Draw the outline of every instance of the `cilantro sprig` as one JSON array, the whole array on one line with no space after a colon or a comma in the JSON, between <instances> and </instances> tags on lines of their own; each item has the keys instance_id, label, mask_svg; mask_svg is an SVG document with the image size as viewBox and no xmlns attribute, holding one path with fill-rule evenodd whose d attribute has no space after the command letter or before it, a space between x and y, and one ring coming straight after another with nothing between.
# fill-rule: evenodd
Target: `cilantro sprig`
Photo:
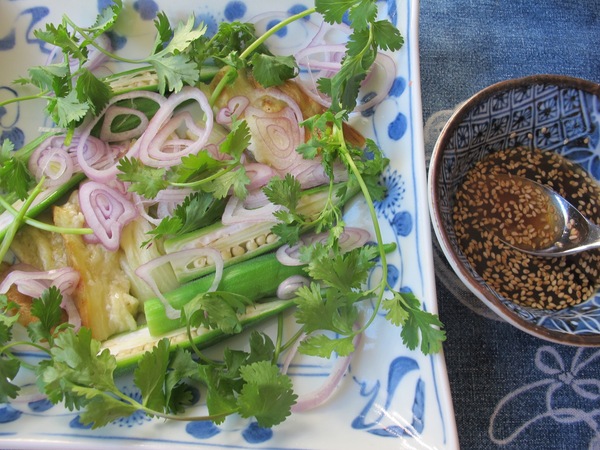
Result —
<instances>
[{"instance_id":1,"label":"cilantro sprig","mask_svg":"<svg viewBox=\"0 0 600 450\"><path fill-rule=\"evenodd\" d=\"M156 168L147 166L135 158L121 158L118 165L119 172L118 177L121 181L130 183L129 190L137 193L149 199L153 199L160 191L169 187L190 188L210 193L217 199L222 199L229 195L231 190L240 198L245 198L247 191L246 185L249 181L244 167L241 161L243 152L250 142L250 132L246 121L234 121L230 134L219 144L219 152L228 157L221 160L214 159L208 152L201 152L183 157L180 164L168 170L163 168Z\"/></svg>"},{"instance_id":2,"label":"cilantro sprig","mask_svg":"<svg viewBox=\"0 0 600 450\"><path fill-rule=\"evenodd\" d=\"M141 411L149 416L175 420L211 420L219 424L229 415L238 413L243 417L255 417L260 426L271 427L287 418L297 397L293 392L291 380L279 371L275 359L275 346L266 334L255 331L250 337L250 351L226 349L224 363L206 358L199 360L193 358L191 353L179 348L172 350L168 339L161 339L153 349L144 354L134 372L133 380L141 395L139 401L121 391L115 382L116 359L108 349L101 350L101 343L93 338L90 329L83 327L77 331L64 321L61 307L62 295L56 287L49 287L39 298L33 299L30 312L34 320L26 326L31 341L12 341L14 327L19 319L19 305L9 301L7 295L0 295L0 401L6 402L18 396L20 388L14 381L21 367L31 367L13 353L12 349L19 345L28 345L49 356L33 368L38 376L38 384L52 403L63 402L68 409L81 410L80 419L83 424L96 428L104 426L115 420ZM182 418L179 414L194 403L193 390L200 381L206 386L209 414ZM215 302L211 309L219 308Z\"/></svg>"},{"instance_id":3,"label":"cilantro sprig","mask_svg":"<svg viewBox=\"0 0 600 450\"><path fill-rule=\"evenodd\" d=\"M46 112L59 127L73 131L89 113L99 114L113 95L110 85L106 80L97 77L84 66L88 60L90 47L94 47L111 60L130 64L151 66L157 76L159 93L178 92L185 84L194 85L200 78L197 64L189 54L190 46L204 35L207 29L205 25L196 26L193 15L185 22L179 23L173 30L164 12L159 13L154 23L157 31L152 53L142 59L132 59L110 52L97 43L98 37L111 29L115 24L123 7L121 0L115 0L99 14L95 23L88 27L82 27L73 22L68 15L64 15L60 24L47 24L44 29L33 31L36 38L58 47L65 57L62 61L46 65L31 67L28 71L28 76L17 79L15 83L22 85L28 85L38 89L37 93L0 102L0 106L22 101L36 99L46 99Z\"/></svg>"},{"instance_id":4,"label":"cilantro sprig","mask_svg":"<svg viewBox=\"0 0 600 450\"><path fill-rule=\"evenodd\" d=\"M374 199L380 199L384 192L377 179L387 162L376 145L370 140L367 145L367 152L348 143L344 135L343 119L348 113L327 111L306 121L305 125L310 132L310 139L298 150L311 158L320 153L326 173L333 174L333 163L340 160L345 164L349 173L357 182L366 201L374 228L376 247L366 246L340 254L338 239L345 227L341 211L334 201L329 204L331 209L318 218L321 228L331 229L328 242L304 249L302 256L308 267L307 272L315 282L298 290L296 319L310 336L300 344L300 349L302 353L329 358L333 352L345 356L354 350L353 341L356 335L368 328L382 309L386 312L386 318L393 324L401 327L401 338L408 348L415 349L418 345L425 354L438 352L445 337L438 317L422 309L419 301L413 294L395 291L388 283L388 269L382 235L374 205ZM297 236L296 231L304 227L306 219L297 214L295 208L298 183L290 176L281 181L274 181L266 191L271 201L284 205L288 210L278 215L282 222L274 227L273 231L288 241ZM365 324L357 329L355 325L358 319L360 302L375 297L373 310ZM381 280L369 289L362 290L378 257L381 268Z\"/></svg>"},{"instance_id":5,"label":"cilantro sprig","mask_svg":"<svg viewBox=\"0 0 600 450\"><path fill-rule=\"evenodd\" d=\"M404 43L404 39L398 29L386 20L377 20L377 4L371 0L315 0L316 11L322 14L325 20L331 23L341 23L347 14L353 31L346 46L347 51L342 61L341 69L332 78L322 78L318 81L319 89L330 97L332 102L330 109L334 112L354 110L356 103L361 83L365 79L369 69L373 63L379 50L386 50L395 51L400 49Z\"/></svg>"}]
</instances>

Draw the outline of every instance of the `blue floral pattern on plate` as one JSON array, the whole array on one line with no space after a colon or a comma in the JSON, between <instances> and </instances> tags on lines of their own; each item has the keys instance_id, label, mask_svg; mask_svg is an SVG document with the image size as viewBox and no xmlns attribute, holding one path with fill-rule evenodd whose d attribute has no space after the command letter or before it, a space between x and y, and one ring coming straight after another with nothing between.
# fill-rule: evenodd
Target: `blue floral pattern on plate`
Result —
<instances>
[{"instance_id":1,"label":"blue floral pattern on plate","mask_svg":"<svg viewBox=\"0 0 600 450\"><path fill-rule=\"evenodd\" d=\"M82 425L77 412L55 406L43 399L8 404L0 407L0 445L6 447L17 441L37 447L54 446L74 438L82 448L108 447L138 442L149 448L227 447L232 448L252 448L262 444L278 449L299 448L396 449L415 448L458 449L451 399L442 355L424 356L418 351L410 351L403 346L397 329L378 316L372 328L368 331L347 375L330 401L313 411L294 415L283 424L272 429L261 428L254 421L233 417L218 425L211 422L166 422L138 413L97 430ZM425 165L420 120L420 94L418 90L417 35L418 2L414 0L389 0L377 4L407 38L407 44L395 58L397 74L387 100L353 119L353 124L364 134L375 139L391 161L382 182L387 188L387 196L376 204L385 240L396 243L398 250L389 256L389 281L395 288L416 293L428 311L437 311L425 187ZM301 1L283 0L277 3L278 14L259 0L212 2L133 0L127 4L127 23L116 26L110 37L114 48L130 50L153 40L153 20L162 8L172 20L180 20L192 13L207 25L209 34L214 32L221 21L258 19L257 30L268 28L285 16L304 10L310 5ZM64 10L77 21L90 21L110 0L83 1L75 5L67 0L54 0L43 5L39 0L19 0L3 4L0 19L0 64L8 69L0 75L0 100L18 94L8 83L26 72L28 65L45 63L49 49L33 37L32 28L47 22L57 22ZM0 133L20 145L38 135L37 126L46 124L38 104L11 104L0 110ZM299 393L309 392L329 375L335 361L301 358L288 370ZM285 52L310 36L312 17L286 29L270 40L271 48ZM132 388L131 375L125 375L117 380L122 391L134 397L139 394ZM230 345L245 346L244 335L231 339ZM21 382L24 386L33 383L32 375L25 373ZM203 396L200 390L197 405L191 409L203 409ZM266 332L273 331L275 323L264 325Z\"/></svg>"}]
</instances>

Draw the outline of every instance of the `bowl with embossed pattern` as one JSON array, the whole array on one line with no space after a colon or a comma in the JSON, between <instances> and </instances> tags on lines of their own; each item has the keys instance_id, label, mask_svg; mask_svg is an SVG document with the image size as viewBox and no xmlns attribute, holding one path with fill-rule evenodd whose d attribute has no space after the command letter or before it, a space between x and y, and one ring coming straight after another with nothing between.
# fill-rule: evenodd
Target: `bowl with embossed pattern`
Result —
<instances>
[{"instance_id":1,"label":"bowl with embossed pattern","mask_svg":"<svg viewBox=\"0 0 600 450\"><path fill-rule=\"evenodd\" d=\"M433 227L440 246L450 266L470 291L500 317L523 331L546 340L565 344L600 346L600 252L596 250L560 257L535 257L516 249L509 244L517 242L538 245L550 237L558 223L547 203L536 191L518 183L519 177L531 179L554 189L582 210L590 220L600 224L600 91L600 85L590 81L559 75L535 75L499 82L478 92L458 107L446 124L436 142L428 173L429 203Z\"/></svg>"}]
</instances>

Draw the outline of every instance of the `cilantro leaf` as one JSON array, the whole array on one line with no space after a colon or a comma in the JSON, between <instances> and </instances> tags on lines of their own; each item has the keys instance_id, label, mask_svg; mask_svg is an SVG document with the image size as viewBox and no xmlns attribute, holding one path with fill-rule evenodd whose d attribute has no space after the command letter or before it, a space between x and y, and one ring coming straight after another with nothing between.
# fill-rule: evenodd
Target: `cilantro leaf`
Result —
<instances>
[{"instance_id":1,"label":"cilantro leaf","mask_svg":"<svg viewBox=\"0 0 600 450\"><path fill-rule=\"evenodd\" d=\"M129 190L137 193L149 199L153 199L161 190L166 189L169 185L165 178L166 174L166 169L149 167L136 158L122 157L117 167L120 172L117 176L120 181L130 182Z\"/></svg>"},{"instance_id":2,"label":"cilantro leaf","mask_svg":"<svg viewBox=\"0 0 600 450\"><path fill-rule=\"evenodd\" d=\"M20 389L20 387L14 384L9 381L14 379L19 371L20 367L20 363L18 359L2 356L0 359L0 402L5 403L12 399L16 398Z\"/></svg>"},{"instance_id":3,"label":"cilantro leaf","mask_svg":"<svg viewBox=\"0 0 600 450\"><path fill-rule=\"evenodd\" d=\"M240 415L245 418L255 417L260 427L271 427L280 423L291 414L291 406L295 404L297 397L293 392L291 379L286 375L282 374L277 366L267 361L261 361L241 367L240 372L245 383L238 399Z\"/></svg>"},{"instance_id":4,"label":"cilantro leaf","mask_svg":"<svg viewBox=\"0 0 600 450\"><path fill-rule=\"evenodd\" d=\"M296 223L289 223L279 222L272 227L271 231L280 238L281 242L289 245L293 245L297 243L300 239L302 228L300 224ZM275 217L279 216L278 212L275 212Z\"/></svg>"},{"instance_id":5,"label":"cilantro leaf","mask_svg":"<svg viewBox=\"0 0 600 450\"><path fill-rule=\"evenodd\" d=\"M272 360L274 353L274 344L268 335L254 330L250 336L250 352L235 350L228 348L224 350L224 365L199 365L199 373L201 378L207 386L207 404L210 415L226 415L238 410L238 395L244 387L244 381L241 374L242 367L262 361L267 362ZM217 419L217 424L221 421Z\"/></svg>"},{"instance_id":6,"label":"cilantro leaf","mask_svg":"<svg viewBox=\"0 0 600 450\"><path fill-rule=\"evenodd\" d=\"M198 295L184 306L183 311L187 320L188 326L195 327L203 326L210 329L218 329L227 334L233 334L242 332L242 325L239 318L239 314L244 314L247 305L251 304L250 300L243 296L227 292L219 291L215 291Z\"/></svg>"},{"instance_id":7,"label":"cilantro leaf","mask_svg":"<svg viewBox=\"0 0 600 450\"><path fill-rule=\"evenodd\" d=\"M64 401L67 408L71 410L75 408L79 409L87 404L89 399L89 392L83 393L74 388L79 387L86 388L93 387L98 391L96 395L103 395L103 392L118 392L113 376L116 365L116 360L107 349L100 352L100 342L92 338L91 331L87 328L82 328L76 333L71 329L66 329L56 337L50 351L51 360L41 362L37 370L39 383L53 403Z\"/></svg>"},{"instance_id":8,"label":"cilantro leaf","mask_svg":"<svg viewBox=\"0 0 600 450\"><path fill-rule=\"evenodd\" d=\"M6 139L1 143L0 152L0 191L14 193L19 199L24 200L28 195L33 179L27 167L26 162L16 157L13 152L14 146L10 140Z\"/></svg>"},{"instance_id":9,"label":"cilantro leaf","mask_svg":"<svg viewBox=\"0 0 600 450\"><path fill-rule=\"evenodd\" d=\"M238 408L237 404L236 385L237 372L232 375L227 366L220 366L212 365L200 365L198 372L200 378L207 387L206 398L206 405L211 416L216 416L213 420L217 425L224 421L226 415L236 412ZM228 352L226 349L226 356Z\"/></svg>"},{"instance_id":10,"label":"cilantro leaf","mask_svg":"<svg viewBox=\"0 0 600 450\"><path fill-rule=\"evenodd\" d=\"M207 28L204 26L194 27L194 18L192 15L186 23L180 22L173 32L171 40L160 50L146 58L145 61L151 64L154 68L158 76L158 90L163 95L167 90L177 92L182 88L184 83L193 85L199 80L199 72L196 63L183 53L190 47L191 43L205 34ZM164 19L159 19L159 32L155 46L155 50L161 47L161 43L167 33L164 23Z\"/></svg>"},{"instance_id":11,"label":"cilantro leaf","mask_svg":"<svg viewBox=\"0 0 600 450\"><path fill-rule=\"evenodd\" d=\"M4 403L17 397L20 387L11 382L17 375L21 365L19 359L15 358L8 352L0 354L0 402ZM8 297L4 294L0 294L0 345L6 344L12 337L12 328L18 319L18 315L11 312L18 306L8 301Z\"/></svg>"},{"instance_id":12,"label":"cilantro leaf","mask_svg":"<svg viewBox=\"0 0 600 450\"><path fill-rule=\"evenodd\" d=\"M373 246L364 246L344 253L336 252L332 255L325 252L321 253L320 257L312 259L308 266L308 273L314 279L321 280L329 286L331 286L343 292L359 288L362 283L367 279L370 270L374 264L373 260L378 254L378 250ZM324 244L316 244L315 247L321 246Z\"/></svg>"},{"instance_id":13,"label":"cilantro leaf","mask_svg":"<svg viewBox=\"0 0 600 450\"><path fill-rule=\"evenodd\" d=\"M215 222L222 216L226 203L223 199L217 199L208 193L202 192L195 192L186 197L181 204L176 207L171 216L164 217L159 224L147 233L155 239L168 236L170 237L178 236L207 226ZM143 243L145 246L148 242Z\"/></svg>"},{"instance_id":14,"label":"cilantro leaf","mask_svg":"<svg viewBox=\"0 0 600 450\"><path fill-rule=\"evenodd\" d=\"M412 293L402 292L394 292L394 297L383 302L383 308L388 311L386 317L391 323L402 327L401 336L404 342L409 349L415 349L421 340L420 350L425 354L440 352L442 343L446 339L445 331L439 328L443 326L437 315L422 310L419 300Z\"/></svg>"},{"instance_id":15,"label":"cilantro leaf","mask_svg":"<svg viewBox=\"0 0 600 450\"><path fill-rule=\"evenodd\" d=\"M354 336L350 336L338 338L331 338L323 334L318 334L309 337L301 342L299 350L302 354L327 358L331 357L332 353L336 353L341 357L350 355L355 349L353 342Z\"/></svg>"},{"instance_id":16,"label":"cilantro leaf","mask_svg":"<svg viewBox=\"0 0 600 450\"><path fill-rule=\"evenodd\" d=\"M238 68L243 68L244 64L239 57L248 47L256 41L255 29L253 24L236 21L232 22L221 22L216 33L210 40L206 39L200 39L194 42L191 49L190 54L192 58L199 66L203 64L207 61L211 61L220 68L226 65ZM264 44L255 49L261 53L270 54Z\"/></svg>"},{"instance_id":17,"label":"cilantro leaf","mask_svg":"<svg viewBox=\"0 0 600 450\"><path fill-rule=\"evenodd\" d=\"M144 353L134 372L134 382L140 389L142 397L142 405L156 411L164 411L166 404L166 397L164 389L165 378L169 362L169 342L166 338L160 340L151 350Z\"/></svg>"},{"instance_id":18,"label":"cilantro leaf","mask_svg":"<svg viewBox=\"0 0 600 450\"><path fill-rule=\"evenodd\" d=\"M51 90L56 80L66 78L69 74L69 69L65 62L62 63L50 64L43 66L34 66L29 68L28 71L30 78L21 80L21 84L29 83L34 85L43 90Z\"/></svg>"},{"instance_id":19,"label":"cilantro leaf","mask_svg":"<svg viewBox=\"0 0 600 450\"><path fill-rule=\"evenodd\" d=\"M348 335L353 333L353 326L358 318L358 311L354 303L361 298L359 294L343 293L333 288L327 289L323 293L320 286L313 281L310 285L299 288L296 292L297 298L295 302L297 306L297 310L295 314L296 321L304 326L304 330L308 333L321 330L327 330L344 335Z\"/></svg>"},{"instance_id":20,"label":"cilantro leaf","mask_svg":"<svg viewBox=\"0 0 600 450\"><path fill-rule=\"evenodd\" d=\"M19 317L18 315L19 305L13 302L8 301L8 297L4 294L0 294L0 345L7 343L12 337L12 328L17 321Z\"/></svg>"},{"instance_id":21,"label":"cilantro leaf","mask_svg":"<svg viewBox=\"0 0 600 450\"><path fill-rule=\"evenodd\" d=\"M138 407L118 399L111 395L101 394L95 389L82 386L73 386L73 391L78 397L88 399L85 409L80 413L79 418L80 422L84 425L89 425L93 429L99 428L105 426L118 419L129 416L138 411Z\"/></svg>"},{"instance_id":22,"label":"cilantro leaf","mask_svg":"<svg viewBox=\"0 0 600 450\"><path fill-rule=\"evenodd\" d=\"M154 46L154 53L157 53L165 49L165 43L169 41L173 36L173 31L169 20L166 14L162 11L158 12L154 21L154 25L157 31Z\"/></svg>"},{"instance_id":23,"label":"cilantro leaf","mask_svg":"<svg viewBox=\"0 0 600 450\"><path fill-rule=\"evenodd\" d=\"M62 312L61 304L63 297L59 289L55 286L51 286L43 292L40 298L33 299L31 307L31 314L40 320L32 322L28 325L28 334L33 342L39 342L45 340L51 343L53 342L54 328L58 327L63 322L62 318L63 310Z\"/></svg>"},{"instance_id":24,"label":"cilantro leaf","mask_svg":"<svg viewBox=\"0 0 600 450\"><path fill-rule=\"evenodd\" d=\"M176 167L174 173L169 177L180 183L188 182L196 180L199 176L205 176L207 172L213 172L222 167L222 163L214 158L207 152L202 151L195 154L186 155L182 159L180 165Z\"/></svg>"},{"instance_id":25,"label":"cilantro leaf","mask_svg":"<svg viewBox=\"0 0 600 450\"><path fill-rule=\"evenodd\" d=\"M183 381L186 379L199 379L198 369L199 365L193 359L190 352L184 350L178 347L174 352L170 360L165 379L165 402L170 412L174 413L181 412L184 406L191 404L193 397L188 387Z\"/></svg>"},{"instance_id":26,"label":"cilantro leaf","mask_svg":"<svg viewBox=\"0 0 600 450\"><path fill-rule=\"evenodd\" d=\"M87 103L91 112L94 114L99 114L104 108L108 102L111 95L111 90L108 84L101 81L87 69L83 69L77 79L76 84L77 99L81 102Z\"/></svg>"},{"instance_id":27,"label":"cilantro leaf","mask_svg":"<svg viewBox=\"0 0 600 450\"><path fill-rule=\"evenodd\" d=\"M343 20L346 13L353 5L358 0L315 0L315 6L318 13L322 14L325 21L331 23L341 23Z\"/></svg>"},{"instance_id":28,"label":"cilantro leaf","mask_svg":"<svg viewBox=\"0 0 600 450\"><path fill-rule=\"evenodd\" d=\"M49 100L46 110L58 126L67 127L74 123L79 123L87 113L90 108L89 104L78 99L77 92L72 90L65 96L59 96Z\"/></svg>"},{"instance_id":29,"label":"cilantro leaf","mask_svg":"<svg viewBox=\"0 0 600 450\"><path fill-rule=\"evenodd\" d=\"M251 133L247 121L243 120L234 120L230 127L230 131L223 141L221 143L219 147L219 152L232 156L236 162L240 160L244 151L249 145L251 141Z\"/></svg>"},{"instance_id":30,"label":"cilantro leaf","mask_svg":"<svg viewBox=\"0 0 600 450\"><path fill-rule=\"evenodd\" d=\"M207 25L202 24L195 28L195 18L192 14L186 22L180 22L174 30L172 39L167 44L163 50L157 54L168 53L177 54L183 52L191 45L191 43L205 34L207 30Z\"/></svg>"},{"instance_id":31,"label":"cilantro leaf","mask_svg":"<svg viewBox=\"0 0 600 450\"><path fill-rule=\"evenodd\" d=\"M80 45L80 39L75 34L70 32L65 23L62 23L57 25L50 23L46 25L44 30L40 29L34 31L34 36L38 39L58 47L62 50L65 55L70 55L80 60L86 59L88 53L87 48Z\"/></svg>"},{"instance_id":32,"label":"cilantro leaf","mask_svg":"<svg viewBox=\"0 0 600 450\"><path fill-rule=\"evenodd\" d=\"M253 70L253 75L260 85L266 88L283 84L283 82L296 76L298 72L298 67L294 57L290 56L275 56L255 53L251 60Z\"/></svg>"},{"instance_id":33,"label":"cilantro leaf","mask_svg":"<svg viewBox=\"0 0 600 450\"><path fill-rule=\"evenodd\" d=\"M292 212L296 212L302 189L299 181L292 175L288 173L283 179L277 178L271 179L263 191L267 197L271 202L285 207Z\"/></svg>"},{"instance_id":34,"label":"cilantro leaf","mask_svg":"<svg viewBox=\"0 0 600 450\"><path fill-rule=\"evenodd\" d=\"M347 51L342 61L342 68L331 78L321 78L318 82L319 89L330 97L332 101L330 109L335 112L354 110L360 86L370 68L375 60L377 49L397 50L403 45L404 41L399 31L387 21L377 21L377 3L372 0L316 0L315 5L317 11L323 14L325 21L332 23L341 23L347 11L353 31L346 46Z\"/></svg>"},{"instance_id":35,"label":"cilantro leaf","mask_svg":"<svg viewBox=\"0 0 600 450\"><path fill-rule=\"evenodd\" d=\"M89 28L86 29L89 31L95 31L98 33L102 33L110 29L115 23L118 18L121 11L123 7L122 0L111 0L111 3L101 10L99 14L97 15L96 20L93 25Z\"/></svg>"},{"instance_id":36,"label":"cilantro leaf","mask_svg":"<svg viewBox=\"0 0 600 450\"><path fill-rule=\"evenodd\" d=\"M377 7L376 3L371 0L361 0L357 5L350 9L348 15L354 30L360 31L368 28L369 24L375 21L377 14Z\"/></svg>"},{"instance_id":37,"label":"cilantro leaf","mask_svg":"<svg viewBox=\"0 0 600 450\"><path fill-rule=\"evenodd\" d=\"M381 20L373 23L372 27L373 31L374 39L378 48L383 50L398 51L404 44L404 39L399 30L387 20Z\"/></svg>"},{"instance_id":38,"label":"cilantro leaf","mask_svg":"<svg viewBox=\"0 0 600 450\"><path fill-rule=\"evenodd\" d=\"M199 73L196 65L188 60L185 56L180 54L174 55L165 54L160 56L153 56L147 60L154 68L158 77L158 89L159 93L163 94L167 91L177 92L181 90L184 84L194 85L198 81Z\"/></svg>"},{"instance_id":39,"label":"cilantro leaf","mask_svg":"<svg viewBox=\"0 0 600 450\"><path fill-rule=\"evenodd\" d=\"M235 196L241 199L245 198L247 194L247 186L250 181L244 168L240 167L239 169L222 173L219 177L206 184L201 185L202 190L212 193L215 198L222 199L227 197L232 189Z\"/></svg>"},{"instance_id":40,"label":"cilantro leaf","mask_svg":"<svg viewBox=\"0 0 600 450\"><path fill-rule=\"evenodd\" d=\"M180 235L202 228L211 224L220 218L225 207L226 202L216 199L212 196L206 193L201 192L197 192L187 196L183 203L176 207L173 217L179 218L181 222L181 227L176 234Z\"/></svg>"}]
</instances>

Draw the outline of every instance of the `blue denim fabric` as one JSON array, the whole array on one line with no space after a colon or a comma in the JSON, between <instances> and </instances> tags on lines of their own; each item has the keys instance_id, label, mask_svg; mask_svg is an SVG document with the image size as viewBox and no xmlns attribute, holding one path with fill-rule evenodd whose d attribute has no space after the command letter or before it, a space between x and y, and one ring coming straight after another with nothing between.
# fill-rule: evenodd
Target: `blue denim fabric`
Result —
<instances>
[{"instance_id":1,"label":"blue denim fabric","mask_svg":"<svg viewBox=\"0 0 600 450\"><path fill-rule=\"evenodd\" d=\"M552 344L528 335L474 307L477 303L453 275L440 254L436 258L440 315L448 334L445 350L460 442L463 449L569 449L600 448L600 351ZM444 110L449 111L482 88L501 80L539 73L565 74L600 82L600 0L420 0L420 46L422 93L424 120L428 125ZM431 137L426 134L426 146L430 149L433 144Z\"/></svg>"}]
</instances>

